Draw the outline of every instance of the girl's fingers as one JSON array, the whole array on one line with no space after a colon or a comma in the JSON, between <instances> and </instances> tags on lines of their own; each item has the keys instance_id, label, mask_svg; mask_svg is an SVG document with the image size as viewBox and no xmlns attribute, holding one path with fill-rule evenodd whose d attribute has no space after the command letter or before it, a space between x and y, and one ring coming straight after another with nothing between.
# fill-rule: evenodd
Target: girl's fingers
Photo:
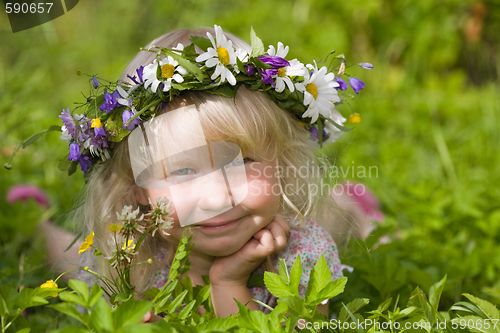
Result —
<instances>
[{"instance_id":1,"label":"girl's fingers","mask_svg":"<svg viewBox=\"0 0 500 333\"><path fill-rule=\"evenodd\" d=\"M286 235L289 235L290 233L290 227L286 219L282 216L278 214L279 215L276 215L272 222L276 222L280 224L285 232Z\"/></svg>"},{"instance_id":2,"label":"girl's fingers","mask_svg":"<svg viewBox=\"0 0 500 333\"><path fill-rule=\"evenodd\" d=\"M269 255L275 252L275 244L274 239L272 234L269 230L265 229L261 229L256 233L254 234L253 239L257 242L254 242L255 246L252 250L253 254L254 254L258 257L264 257Z\"/></svg>"},{"instance_id":3,"label":"girl's fingers","mask_svg":"<svg viewBox=\"0 0 500 333\"><path fill-rule=\"evenodd\" d=\"M286 232L281 224L277 222L273 221L265 228L271 232L274 242L275 247L275 251L278 252L280 251L286 246L287 242L287 236Z\"/></svg>"}]
</instances>

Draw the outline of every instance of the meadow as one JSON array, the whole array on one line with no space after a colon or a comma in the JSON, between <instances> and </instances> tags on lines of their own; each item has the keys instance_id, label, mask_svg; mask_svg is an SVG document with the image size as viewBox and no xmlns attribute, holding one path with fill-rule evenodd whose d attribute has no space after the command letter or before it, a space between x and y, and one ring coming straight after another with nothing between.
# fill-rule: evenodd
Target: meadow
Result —
<instances>
[{"instance_id":1,"label":"meadow","mask_svg":"<svg viewBox=\"0 0 500 333\"><path fill-rule=\"evenodd\" d=\"M140 2L131 0L111 1L82 0L74 9L56 20L31 29L13 34L6 16L0 21L2 36L0 72L0 155L2 164L6 163L17 145L31 135L52 125L61 125L58 116L63 108L74 107L74 101L85 101L80 91L89 91L88 78L76 74L77 70L115 80L137 51L156 37L173 29L217 25L248 41L251 25L266 45L280 41L290 46L290 58L323 59L333 50L345 54L349 62L372 62L374 70L353 69L354 73L367 84L358 97L337 108L345 117L356 111L363 119L335 143L323 149L339 167L359 166L377 167L378 173L370 177L347 174L344 180L362 181L379 199L386 220L364 241L351 239L341 254L341 262L353 267L344 290L330 302L331 311L352 320L378 309L388 318L401 309L414 307L413 313L395 320L416 318L428 320L455 315L482 315L499 314L476 300L469 308L464 303L466 293L495 304L500 303L500 155L500 94L498 79L500 71L499 26L500 7L493 1L424 0L420 1L356 0L343 2L327 0L263 0L234 2L201 0ZM50 132L45 137L18 153L10 169L0 171L0 285L35 288L55 275L44 264L44 240L37 237L36 225L48 218L69 231L75 227L66 215L77 203L84 181L80 171L70 177L58 169L58 162L68 152L57 132ZM34 204L9 204L4 199L11 186L30 183L48 192L52 208L46 211ZM53 321L55 310L38 307L30 312L33 332L75 326L77 319L62 319L59 327ZM346 315L343 305L357 299L369 299L349 308ZM434 312L428 308L420 290L429 296ZM107 329L92 326L98 333ZM392 298L391 309L384 305ZM6 313L0 303L0 315ZM227 324L227 331L237 329ZM454 305L461 308L448 312ZM380 243L382 236L389 242Z\"/></svg>"}]
</instances>

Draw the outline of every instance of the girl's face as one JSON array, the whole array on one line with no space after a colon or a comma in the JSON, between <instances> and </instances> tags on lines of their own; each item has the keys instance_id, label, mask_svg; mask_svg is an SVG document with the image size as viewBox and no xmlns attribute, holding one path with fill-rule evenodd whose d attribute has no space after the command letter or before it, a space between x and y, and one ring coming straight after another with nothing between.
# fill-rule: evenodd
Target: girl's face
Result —
<instances>
[{"instance_id":1,"label":"girl's face","mask_svg":"<svg viewBox=\"0 0 500 333\"><path fill-rule=\"evenodd\" d=\"M167 231L170 235L165 238L177 243L186 227L182 227L180 222L185 221L186 212L196 211L196 216L211 216L206 219L199 219L188 226L193 232L193 251L216 257L231 255L241 249L245 243L249 241L256 232L269 224L277 214L280 203L279 185L275 175L275 161L269 159L269 155L251 155L247 153L243 155L243 161L231 161L230 166L245 168L247 195L242 197L241 193L232 193L227 182L217 180L195 186L182 186L182 180L190 177L194 178L199 170L191 158L189 166L179 165L168 170L169 184L177 179L179 184L174 187L166 186L162 189L149 189L145 191L154 205L156 198L167 197L176 211L172 216L174 220L173 228ZM143 196L138 198L140 203L147 204L147 199ZM226 172L226 181L228 177Z\"/></svg>"}]
</instances>

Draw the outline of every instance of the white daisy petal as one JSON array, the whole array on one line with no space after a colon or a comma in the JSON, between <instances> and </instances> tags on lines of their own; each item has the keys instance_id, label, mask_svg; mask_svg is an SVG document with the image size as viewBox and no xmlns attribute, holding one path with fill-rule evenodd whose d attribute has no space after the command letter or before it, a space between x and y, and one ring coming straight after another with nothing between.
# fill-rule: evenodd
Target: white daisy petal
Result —
<instances>
[{"instance_id":1,"label":"white daisy petal","mask_svg":"<svg viewBox=\"0 0 500 333\"><path fill-rule=\"evenodd\" d=\"M209 59L205 62L205 65L210 68L211 67L218 65L220 63L218 58L211 58Z\"/></svg>"},{"instance_id":2,"label":"white daisy petal","mask_svg":"<svg viewBox=\"0 0 500 333\"><path fill-rule=\"evenodd\" d=\"M180 75L185 75L187 74L187 70L181 66L178 66L176 69L178 73L182 74Z\"/></svg>"},{"instance_id":3,"label":"white daisy petal","mask_svg":"<svg viewBox=\"0 0 500 333\"><path fill-rule=\"evenodd\" d=\"M182 83L184 80L184 78L179 74L174 74L172 78L174 80L178 83Z\"/></svg>"},{"instance_id":4,"label":"white daisy petal","mask_svg":"<svg viewBox=\"0 0 500 333\"><path fill-rule=\"evenodd\" d=\"M154 80L156 81L153 81L151 88L151 89L155 94L160 83L160 81L158 80Z\"/></svg>"},{"instance_id":5,"label":"white daisy petal","mask_svg":"<svg viewBox=\"0 0 500 333\"><path fill-rule=\"evenodd\" d=\"M236 85L236 79L229 69L225 68L228 82L232 85Z\"/></svg>"}]
</instances>

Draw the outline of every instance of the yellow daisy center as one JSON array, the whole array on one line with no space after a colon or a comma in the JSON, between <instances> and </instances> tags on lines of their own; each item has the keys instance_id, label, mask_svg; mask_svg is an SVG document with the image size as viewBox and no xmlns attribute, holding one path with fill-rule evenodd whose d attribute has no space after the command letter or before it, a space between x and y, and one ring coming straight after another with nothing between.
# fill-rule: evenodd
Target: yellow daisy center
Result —
<instances>
[{"instance_id":1,"label":"yellow daisy center","mask_svg":"<svg viewBox=\"0 0 500 333\"><path fill-rule=\"evenodd\" d=\"M360 115L358 114L360 113L353 113L355 114L351 114L349 118L349 122L352 124L360 123L361 121L362 120Z\"/></svg>"},{"instance_id":2,"label":"yellow daisy center","mask_svg":"<svg viewBox=\"0 0 500 333\"><path fill-rule=\"evenodd\" d=\"M218 47L217 50L218 58L221 63L225 66L227 66L229 63L229 55L228 50L222 47Z\"/></svg>"},{"instance_id":3,"label":"yellow daisy center","mask_svg":"<svg viewBox=\"0 0 500 333\"><path fill-rule=\"evenodd\" d=\"M285 71L286 73L285 67L280 68L278 69L278 73L277 76L280 77L284 77L285 75Z\"/></svg>"},{"instance_id":4,"label":"yellow daisy center","mask_svg":"<svg viewBox=\"0 0 500 333\"><path fill-rule=\"evenodd\" d=\"M314 83L310 83L306 85L306 91L310 93L316 100L318 93L316 85Z\"/></svg>"},{"instance_id":5,"label":"yellow daisy center","mask_svg":"<svg viewBox=\"0 0 500 333\"><path fill-rule=\"evenodd\" d=\"M96 118L92 120L91 128L98 127L96 128L101 128L102 126L102 124L100 118Z\"/></svg>"},{"instance_id":6,"label":"yellow daisy center","mask_svg":"<svg viewBox=\"0 0 500 333\"><path fill-rule=\"evenodd\" d=\"M172 78L174 74L175 68L173 65L169 64L166 64L161 67L161 73L163 78L167 79Z\"/></svg>"}]
</instances>

